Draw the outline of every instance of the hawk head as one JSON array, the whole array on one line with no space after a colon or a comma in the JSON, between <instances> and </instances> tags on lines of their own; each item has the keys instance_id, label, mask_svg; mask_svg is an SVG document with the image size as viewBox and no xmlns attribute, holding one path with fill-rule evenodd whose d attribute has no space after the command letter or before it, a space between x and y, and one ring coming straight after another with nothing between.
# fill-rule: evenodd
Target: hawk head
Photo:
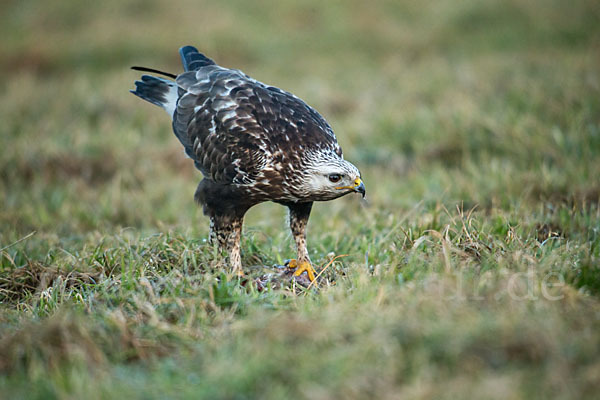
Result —
<instances>
[{"instance_id":1,"label":"hawk head","mask_svg":"<svg viewBox=\"0 0 600 400\"><path fill-rule=\"evenodd\" d=\"M366 191L360 172L353 164L343 159L343 157L333 152L321 153L317 156L308 157L309 162L305 169L302 184L303 191L318 200L331 200L345 195L351 193L361 193L364 199Z\"/></svg>"}]
</instances>

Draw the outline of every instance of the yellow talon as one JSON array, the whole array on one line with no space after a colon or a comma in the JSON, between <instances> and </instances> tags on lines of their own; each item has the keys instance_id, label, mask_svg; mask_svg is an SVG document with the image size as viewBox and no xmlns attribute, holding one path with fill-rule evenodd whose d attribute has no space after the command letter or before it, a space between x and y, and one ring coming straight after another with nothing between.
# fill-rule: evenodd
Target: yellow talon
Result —
<instances>
[{"instance_id":1,"label":"yellow talon","mask_svg":"<svg viewBox=\"0 0 600 400\"><path fill-rule=\"evenodd\" d=\"M291 260L290 260L288 264L288 268L293 269L295 268L294 276L299 276L304 272L306 271L309 279L311 282L315 280L315 274L316 272L312 266L309 261L302 262L299 266L297 260L293 259Z\"/></svg>"}]
</instances>

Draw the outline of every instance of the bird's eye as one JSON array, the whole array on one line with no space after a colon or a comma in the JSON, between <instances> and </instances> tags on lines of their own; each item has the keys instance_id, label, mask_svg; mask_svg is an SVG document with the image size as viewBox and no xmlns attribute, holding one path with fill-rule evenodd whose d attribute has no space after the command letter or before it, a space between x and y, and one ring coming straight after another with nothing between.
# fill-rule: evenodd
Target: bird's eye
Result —
<instances>
[{"instance_id":1,"label":"bird's eye","mask_svg":"<svg viewBox=\"0 0 600 400\"><path fill-rule=\"evenodd\" d=\"M328 178L332 183L336 183L340 181L341 179L341 175L339 174L330 174Z\"/></svg>"}]
</instances>

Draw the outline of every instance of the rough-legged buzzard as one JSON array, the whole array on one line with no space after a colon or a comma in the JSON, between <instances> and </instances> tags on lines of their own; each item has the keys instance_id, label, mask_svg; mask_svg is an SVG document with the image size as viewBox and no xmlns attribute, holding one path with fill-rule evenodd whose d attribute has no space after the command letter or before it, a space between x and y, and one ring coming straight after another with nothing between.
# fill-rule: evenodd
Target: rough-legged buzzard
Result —
<instances>
[{"instance_id":1,"label":"rough-legged buzzard","mask_svg":"<svg viewBox=\"0 0 600 400\"><path fill-rule=\"evenodd\" d=\"M165 109L172 119L173 131L204 177L196 190L195 198L203 207L204 214L210 218L210 239L228 252L229 262L235 271L241 274L240 242L243 217L249 208L261 202L272 201L288 207L290 227L297 246L298 258L290 263L298 275L306 271L310 280L314 280L314 270L311 265L306 245L306 227L313 202L330 200L355 192L366 194L359 170L354 165L343 159L342 151L330 126L320 114L293 94L255 80L238 70L221 67L191 46L184 46L180 51L185 72L175 75L140 67L134 69L168 76L174 80L145 75L135 82L136 89L130 92Z\"/></svg>"}]
</instances>

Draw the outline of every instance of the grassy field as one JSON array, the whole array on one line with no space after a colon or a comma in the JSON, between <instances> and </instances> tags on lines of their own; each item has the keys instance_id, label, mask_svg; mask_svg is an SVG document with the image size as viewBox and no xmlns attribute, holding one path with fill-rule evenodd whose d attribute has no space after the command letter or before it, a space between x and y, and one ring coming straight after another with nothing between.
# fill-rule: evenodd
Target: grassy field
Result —
<instances>
[{"instance_id":1,"label":"grassy field","mask_svg":"<svg viewBox=\"0 0 600 400\"><path fill-rule=\"evenodd\" d=\"M600 382L600 8L595 0L346 1L219 1L8 1L0 9L0 398L112 398L337 399L341 398L466 399L598 398ZM360 168L368 190L366 203L354 196L315 205L309 226L309 249L318 271L337 255L314 288L288 287L260 291L233 278L207 242L208 222L192 199L200 174L184 156L165 113L127 93L139 75L128 67L138 64L179 73L178 47L192 43L223 66L240 68L253 77L293 92L318 109L332 125L348 159ZM248 277L257 277L295 254L282 207L265 203L249 211L244 230L242 254Z\"/></svg>"}]
</instances>

